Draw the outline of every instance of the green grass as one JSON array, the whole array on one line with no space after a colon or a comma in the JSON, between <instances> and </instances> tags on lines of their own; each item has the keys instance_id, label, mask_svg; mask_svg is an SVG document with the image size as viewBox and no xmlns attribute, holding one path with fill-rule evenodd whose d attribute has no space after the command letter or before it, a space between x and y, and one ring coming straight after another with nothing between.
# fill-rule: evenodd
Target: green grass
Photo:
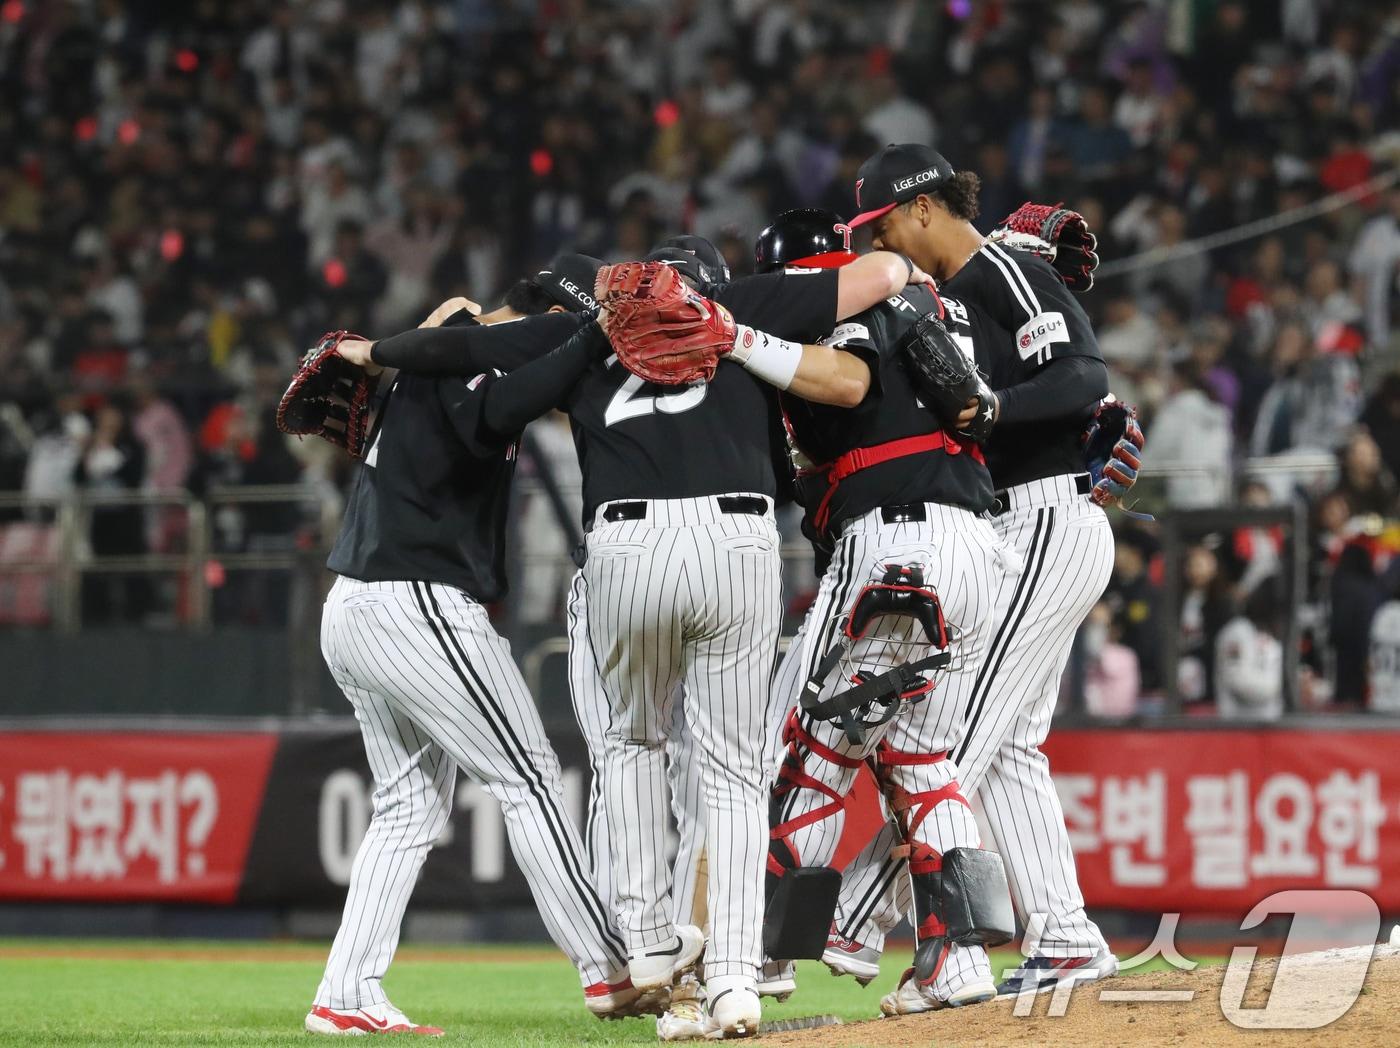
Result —
<instances>
[{"instance_id":1,"label":"green grass","mask_svg":"<svg viewBox=\"0 0 1400 1048\"><path fill-rule=\"evenodd\" d=\"M308 1046L300 1026L321 973L324 944L271 944L89 940L0 940L0 1004L5 1020L0 1029L0 1045L189 1045ZM651 1019L602 1023L584 1011L578 981L570 965L556 952L529 949L532 959L522 959L520 949L480 949L478 960L461 960L461 951L407 948L385 980L391 998L415 1020L447 1028L445 1043L509 1048L656 1043ZM834 979L819 963L800 966L798 993L786 1004L767 1004L766 1019L834 1012L848 1021L874 1017L881 994L892 988L900 972L904 950L891 954L880 979L863 991L850 979ZM151 952L150 958L102 957L99 952L117 947ZM77 955L90 948L99 956L15 956L18 951L66 952ZM994 960L1007 968L1017 963L1015 953L999 953ZM173 949L186 953L185 957L161 957Z\"/></svg>"}]
</instances>

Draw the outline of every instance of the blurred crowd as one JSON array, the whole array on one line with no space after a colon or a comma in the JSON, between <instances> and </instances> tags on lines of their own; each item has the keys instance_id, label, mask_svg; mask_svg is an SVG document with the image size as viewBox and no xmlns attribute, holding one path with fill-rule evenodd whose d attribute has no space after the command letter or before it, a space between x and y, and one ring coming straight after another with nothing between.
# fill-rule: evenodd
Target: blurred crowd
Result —
<instances>
[{"instance_id":1,"label":"blurred crowd","mask_svg":"<svg viewBox=\"0 0 1400 1048\"><path fill-rule=\"evenodd\" d=\"M1149 436L1148 508L1305 507L1307 643L1313 702L1367 702L1367 635L1376 611L1396 596L1388 520L1400 516L1400 356L1395 331L1400 253L1400 5L1389 0L1065 0L1055 5L979 0L324 0L4 0L0 11L0 491L57 499L74 490L127 491L299 482L334 500L346 465L318 442L287 443L270 426L271 409L301 346L327 328L381 336L417 323L441 299L464 292L484 302L565 247L615 260L639 257L660 236L686 229L713 238L743 274L754 235L777 210L811 204L850 214L855 167L886 141L926 141L982 178L983 229L1026 199L1063 200L1085 213L1116 273L1085 297L1120 397L1141 407ZM1224 694L1234 652L1282 635L1263 610L1286 588L1292 540L1263 525L1194 534L1183 562L1181 623L1163 622L1161 545L1149 527L1125 531L1116 579L1085 637L1093 693L1120 713L1168 689L1157 643L1164 628L1182 633L1175 683L1187 700ZM108 508L91 535L94 553L177 552L183 537L177 514ZM216 543L233 550L294 540L299 514L244 510L223 514ZM527 512L522 543L551 553L563 542L549 513ZM151 600L138 586L106 593L96 613L138 614ZM568 442L549 429L538 440L540 467L569 470ZM557 578L528 584L535 617L558 614ZM1275 215L1267 229L1208 251L1190 244ZM1310 207L1350 191L1345 207Z\"/></svg>"}]
</instances>

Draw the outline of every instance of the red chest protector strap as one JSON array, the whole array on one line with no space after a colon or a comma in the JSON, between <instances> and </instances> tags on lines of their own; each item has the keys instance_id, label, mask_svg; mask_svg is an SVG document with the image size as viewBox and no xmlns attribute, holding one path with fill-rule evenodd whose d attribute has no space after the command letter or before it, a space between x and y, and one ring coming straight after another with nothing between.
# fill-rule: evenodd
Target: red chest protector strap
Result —
<instances>
[{"instance_id":1,"label":"red chest protector strap","mask_svg":"<svg viewBox=\"0 0 1400 1048\"><path fill-rule=\"evenodd\" d=\"M851 450L829 464L806 471L811 474L824 473L829 486L813 515L813 524L818 532L824 532L829 521L831 501L841 482L857 472L895 459L942 450L951 456L967 451L976 462L986 464L982 448L974 442L949 435L943 430L904 438L876 445Z\"/></svg>"}]
</instances>

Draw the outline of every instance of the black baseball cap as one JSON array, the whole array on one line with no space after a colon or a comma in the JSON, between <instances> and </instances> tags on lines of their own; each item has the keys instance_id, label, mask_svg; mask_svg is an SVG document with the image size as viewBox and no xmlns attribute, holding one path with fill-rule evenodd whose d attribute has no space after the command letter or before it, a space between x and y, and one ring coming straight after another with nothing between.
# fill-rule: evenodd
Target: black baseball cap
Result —
<instances>
[{"instance_id":1,"label":"black baseball cap","mask_svg":"<svg viewBox=\"0 0 1400 1048\"><path fill-rule=\"evenodd\" d=\"M708 266L704 264L692 253L673 247L658 247L647 254L643 261L650 262L660 262L676 270L688 279L692 287L701 290L716 282L715 277Z\"/></svg>"},{"instance_id":2,"label":"black baseball cap","mask_svg":"<svg viewBox=\"0 0 1400 1048\"><path fill-rule=\"evenodd\" d=\"M687 252L695 256L710 274L707 282L726 283L732 279L729 267L723 255L715 244L706 238L697 235L683 234L667 238L656 245L657 249L672 248Z\"/></svg>"},{"instance_id":3,"label":"black baseball cap","mask_svg":"<svg viewBox=\"0 0 1400 1048\"><path fill-rule=\"evenodd\" d=\"M865 161L858 170L855 186L855 198L858 212L847 224L853 228L874 221L897 206L933 189L952 178L955 173L948 161L931 147L919 144L890 144Z\"/></svg>"},{"instance_id":4,"label":"black baseball cap","mask_svg":"<svg viewBox=\"0 0 1400 1048\"><path fill-rule=\"evenodd\" d=\"M554 257L545 268L535 276L535 282L557 303L572 312L582 312L598 308L593 295L598 271L605 264L599 259L578 253L563 253Z\"/></svg>"}]
</instances>

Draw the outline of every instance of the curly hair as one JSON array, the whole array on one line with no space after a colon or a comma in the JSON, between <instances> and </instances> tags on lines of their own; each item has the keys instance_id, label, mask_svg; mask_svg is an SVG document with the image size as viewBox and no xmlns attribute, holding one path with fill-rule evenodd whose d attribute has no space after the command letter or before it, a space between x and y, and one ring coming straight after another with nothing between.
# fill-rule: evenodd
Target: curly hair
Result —
<instances>
[{"instance_id":1,"label":"curly hair","mask_svg":"<svg viewBox=\"0 0 1400 1048\"><path fill-rule=\"evenodd\" d=\"M956 218L970 221L977 217L980 211L979 199L980 187L980 179L975 173L968 171L960 171L955 174L952 179L940 184L932 195Z\"/></svg>"},{"instance_id":2,"label":"curly hair","mask_svg":"<svg viewBox=\"0 0 1400 1048\"><path fill-rule=\"evenodd\" d=\"M980 213L979 195L980 191L980 179L975 173L968 171L959 171L951 178L931 189L926 195L937 202L955 218L971 221ZM900 206L907 209L914 201L910 201Z\"/></svg>"}]
</instances>

